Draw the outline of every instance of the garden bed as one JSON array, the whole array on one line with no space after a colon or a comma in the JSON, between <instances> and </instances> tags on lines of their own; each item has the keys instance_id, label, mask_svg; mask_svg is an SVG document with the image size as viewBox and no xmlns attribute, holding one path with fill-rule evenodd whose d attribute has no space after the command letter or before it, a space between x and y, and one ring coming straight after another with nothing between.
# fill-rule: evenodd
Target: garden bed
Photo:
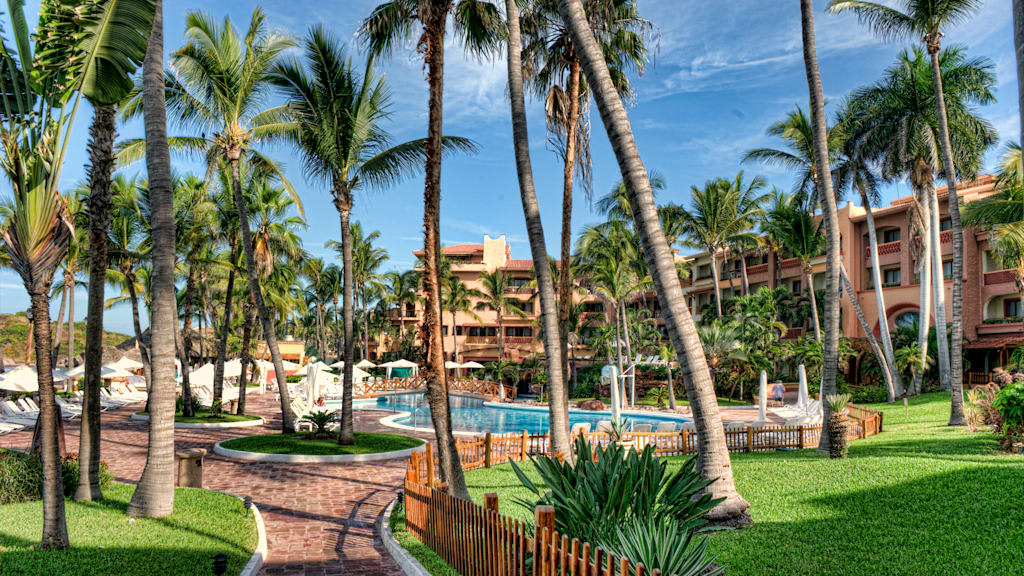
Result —
<instances>
[{"instance_id":1,"label":"garden bed","mask_svg":"<svg viewBox=\"0 0 1024 576\"><path fill-rule=\"evenodd\" d=\"M246 460L274 462L319 463L361 462L406 457L414 451L423 449L424 442L417 438L402 435L379 433L355 433L356 444L352 445L338 445L336 436L313 439L310 433L300 432L289 434L271 434L248 436L218 442L214 448L215 452L224 456Z\"/></svg>"},{"instance_id":2,"label":"garden bed","mask_svg":"<svg viewBox=\"0 0 1024 576\"><path fill-rule=\"evenodd\" d=\"M129 519L124 512L136 486L115 483L105 493L105 500L78 504L69 499L65 502L71 547L68 551L38 551L42 523L42 501L36 501L0 506L0 549L3 555L3 574L60 574L64 576L115 574L123 576L165 574L205 576L211 573L213 556L219 553L227 554L229 575L239 575L257 548L258 535L254 515L246 518L242 501L230 495L194 489L176 489L174 514L158 519Z\"/></svg>"},{"instance_id":3,"label":"garden bed","mask_svg":"<svg viewBox=\"0 0 1024 576\"><path fill-rule=\"evenodd\" d=\"M179 413L175 413L175 428L222 428L256 426L262 425L264 421L263 417L245 414L240 415L223 412L216 416L206 409L196 411L194 416L190 417L183 416ZM143 421L149 421L149 412L138 412L132 415L132 420Z\"/></svg>"}]
</instances>

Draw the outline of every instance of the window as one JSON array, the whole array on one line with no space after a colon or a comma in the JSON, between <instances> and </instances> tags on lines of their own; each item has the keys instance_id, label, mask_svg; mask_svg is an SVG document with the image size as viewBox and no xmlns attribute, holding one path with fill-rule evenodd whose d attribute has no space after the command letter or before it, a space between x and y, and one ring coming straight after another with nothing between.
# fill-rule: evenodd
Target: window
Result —
<instances>
[{"instance_id":1,"label":"window","mask_svg":"<svg viewBox=\"0 0 1024 576\"><path fill-rule=\"evenodd\" d=\"M951 230L951 219L947 218L945 218L940 220L940 231L944 231Z\"/></svg>"},{"instance_id":2,"label":"window","mask_svg":"<svg viewBox=\"0 0 1024 576\"><path fill-rule=\"evenodd\" d=\"M459 336L463 336L464 334L464 327L462 326L456 326L456 335Z\"/></svg>"},{"instance_id":3,"label":"window","mask_svg":"<svg viewBox=\"0 0 1024 576\"><path fill-rule=\"evenodd\" d=\"M899 285L901 280L900 269L898 268L892 268L890 269L883 270L883 282L884 286L888 286Z\"/></svg>"},{"instance_id":4,"label":"window","mask_svg":"<svg viewBox=\"0 0 1024 576\"><path fill-rule=\"evenodd\" d=\"M895 321L895 326L898 328L912 328L917 325L919 317L919 312L905 312L896 317Z\"/></svg>"},{"instance_id":5,"label":"window","mask_svg":"<svg viewBox=\"0 0 1024 576\"><path fill-rule=\"evenodd\" d=\"M584 306L584 312L589 313L604 313L604 308L603 303L599 302L585 302L583 306Z\"/></svg>"},{"instance_id":6,"label":"window","mask_svg":"<svg viewBox=\"0 0 1024 576\"><path fill-rule=\"evenodd\" d=\"M711 276L711 269L710 265L705 264L698 267L697 279L699 280L707 278Z\"/></svg>"},{"instance_id":7,"label":"window","mask_svg":"<svg viewBox=\"0 0 1024 576\"><path fill-rule=\"evenodd\" d=\"M1009 318L1016 318L1021 316L1021 302L1020 298L1015 298L1013 299L1008 299L1004 300L1004 317Z\"/></svg>"},{"instance_id":8,"label":"window","mask_svg":"<svg viewBox=\"0 0 1024 576\"><path fill-rule=\"evenodd\" d=\"M508 283L509 287L514 288L519 288L525 285L532 280L529 278L509 278Z\"/></svg>"},{"instance_id":9,"label":"window","mask_svg":"<svg viewBox=\"0 0 1024 576\"><path fill-rule=\"evenodd\" d=\"M798 280L792 282L792 286L791 291L794 294L799 294L801 291L801 282Z\"/></svg>"},{"instance_id":10,"label":"window","mask_svg":"<svg viewBox=\"0 0 1024 576\"><path fill-rule=\"evenodd\" d=\"M901 232L899 228L894 228L883 231L883 243L898 242L901 238Z\"/></svg>"},{"instance_id":11,"label":"window","mask_svg":"<svg viewBox=\"0 0 1024 576\"><path fill-rule=\"evenodd\" d=\"M533 331L532 327L525 326L511 326L505 328L505 333L506 337L515 337L528 338L533 336Z\"/></svg>"},{"instance_id":12,"label":"window","mask_svg":"<svg viewBox=\"0 0 1024 576\"><path fill-rule=\"evenodd\" d=\"M449 334L449 330L447 325L443 325L442 328L442 333L445 337L446 336Z\"/></svg>"},{"instance_id":13,"label":"window","mask_svg":"<svg viewBox=\"0 0 1024 576\"><path fill-rule=\"evenodd\" d=\"M496 336L496 327L469 326L469 337L492 337Z\"/></svg>"},{"instance_id":14,"label":"window","mask_svg":"<svg viewBox=\"0 0 1024 576\"><path fill-rule=\"evenodd\" d=\"M942 262L942 271L944 278L951 278L953 273L952 270L952 264L953 264L951 260L947 260Z\"/></svg>"}]
</instances>

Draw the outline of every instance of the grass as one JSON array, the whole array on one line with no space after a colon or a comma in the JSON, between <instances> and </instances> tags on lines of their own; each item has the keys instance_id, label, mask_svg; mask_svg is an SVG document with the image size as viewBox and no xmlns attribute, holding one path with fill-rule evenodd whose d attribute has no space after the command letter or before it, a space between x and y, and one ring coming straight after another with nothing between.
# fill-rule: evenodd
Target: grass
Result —
<instances>
[{"instance_id":1,"label":"grass","mask_svg":"<svg viewBox=\"0 0 1024 576\"><path fill-rule=\"evenodd\" d=\"M355 433L356 445L338 445L336 437L311 439L308 432L289 434L272 434L248 436L228 440L220 444L225 448L243 451L274 454L318 455L368 454L401 450L417 447L423 444L422 440L408 436L379 433Z\"/></svg>"},{"instance_id":2,"label":"grass","mask_svg":"<svg viewBox=\"0 0 1024 576\"><path fill-rule=\"evenodd\" d=\"M106 500L81 504L66 499L67 522L71 544L70 550L45 552L38 550L42 528L42 505L40 501L0 506L0 551L3 575L58 574L65 576L115 574L124 576L163 574L205 576L211 573L213 555L224 552L228 558L228 574L239 574L255 548L256 532L254 519L245 519L242 501L228 495L192 489L176 489L174 514L165 518L131 520L124 514L135 485L115 484L105 494Z\"/></svg>"},{"instance_id":3,"label":"grass","mask_svg":"<svg viewBox=\"0 0 1024 576\"><path fill-rule=\"evenodd\" d=\"M190 417L183 416L179 413L175 413L175 423L220 423L250 421L259 420L259 416L244 414L240 415L223 412L218 416L214 416L209 409L202 409L196 411L194 416ZM136 414L148 416L148 412L143 411Z\"/></svg>"},{"instance_id":4,"label":"grass","mask_svg":"<svg viewBox=\"0 0 1024 576\"><path fill-rule=\"evenodd\" d=\"M433 576L459 576L459 573L452 568L439 556L431 549L406 530L406 522L404 508L401 504L395 506L389 519L389 523L395 540L404 548Z\"/></svg>"},{"instance_id":5,"label":"grass","mask_svg":"<svg viewBox=\"0 0 1024 576\"><path fill-rule=\"evenodd\" d=\"M740 493L750 502L754 527L710 535L708 551L730 576L822 574L852 575L871 574L929 575L934 574L1019 574L1024 558L1023 540L1024 462L1021 457L999 453L994 434L945 426L949 412L949 393L935 393L912 398L908 417L901 405L873 405L885 413L883 434L852 443L847 460L832 460L812 450L731 455L735 478ZM485 492L498 492L500 512L529 520L533 513L514 502L516 496L527 498L509 465L466 472L472 498L481 503ZM669 458L670 466L679 466L682 458Z\"/></svg>"},{"instance_id":6,"label":"grass","mask_svg":"<svg viewBox=\"0 0 1024 576\"><path fill-rule=\"evenodd\" d=\"M718 397L718 406L746 406L751 404L741 400ZM658 407L657 401L648 397L637 398L636 404L642 406ZM594 399L594 397L582 397L578 398L571 398L570 402L580 402ZM682 406L689 406L689 402L682 398L677 397L677 405ZM611 402L611 397L597 398L605 404L610 406ZM667 397L662 407L667 409Z\"/></svg>"}]
</instances>

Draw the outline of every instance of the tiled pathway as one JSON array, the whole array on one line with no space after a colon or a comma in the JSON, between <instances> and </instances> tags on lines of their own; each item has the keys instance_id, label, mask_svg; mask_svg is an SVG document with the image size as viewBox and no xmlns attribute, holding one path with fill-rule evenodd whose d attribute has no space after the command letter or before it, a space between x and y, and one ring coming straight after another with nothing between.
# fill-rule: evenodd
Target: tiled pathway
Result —
<instances>
[{"instance_id":1,"label":"tiled pathway","mask_svg":"<svg viewBox=\"0 0 1024 576\"><path fill-rule=\"evenodd\" d=\"M249 494L262 513L266 524L269 554L264 573L270 575L384 575L402 573L384 549L376 529L376 522L400 488L405 468L405 460L392 460L363 464L314 465L245 462L213 455L213 445L222 439L279 430L279 412L273 394L263 396L252 394L247 398L249 413L263 415L270 423L260 428L240 428L221 430L176 430L176 448L203 447L209 451L204 464L204 487L245 496ZM130 414L142 407L132 406L102 413L102 457L110 466L118 481L136 483L144 466L147 428L145 423L130 420ZM384 428L377 423L381 413L362 413L356 411L356 428L360 431L376 431ZM31 431L0 436L0 447L27 448L31 438ZM65 427L68 451L78 451L78 424L74 421Z\"/></svg>"}]
</instances>

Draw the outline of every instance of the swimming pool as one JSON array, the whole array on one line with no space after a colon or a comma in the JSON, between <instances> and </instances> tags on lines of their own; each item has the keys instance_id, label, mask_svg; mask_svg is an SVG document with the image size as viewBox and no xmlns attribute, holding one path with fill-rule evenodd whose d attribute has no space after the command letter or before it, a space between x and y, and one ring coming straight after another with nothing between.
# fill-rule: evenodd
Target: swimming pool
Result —
<instances>
[{"instance_id":1,"label":"swimming pool","mask_svg":"<svg viewBox=\"0 0 1024 576\"><path fill-rule=\"evenodd\" d=\"M519 432L526 430L533 434L546 434L548 430L548 411L546 407L525 406L506 404L485 403L482 399L456 395L450 395L450 403L453 430L476 433L490 432L495 433ZM432 422L424 392L382 396L372 400L361 400L354 402L354 408L382 410L409 414L391 420L394 424L419 428L432 428ZM664 422L682 423L691 420L682 416L625 414L624 418L631 424L650 424L655 427ZM570 409L570 423L589 422L593 431L600 420L610 420L610 412L593 412ZM340 400L336 403L340 409ZM334 402L328 402L334 408Z\"/></svg>"}]
</instances>

